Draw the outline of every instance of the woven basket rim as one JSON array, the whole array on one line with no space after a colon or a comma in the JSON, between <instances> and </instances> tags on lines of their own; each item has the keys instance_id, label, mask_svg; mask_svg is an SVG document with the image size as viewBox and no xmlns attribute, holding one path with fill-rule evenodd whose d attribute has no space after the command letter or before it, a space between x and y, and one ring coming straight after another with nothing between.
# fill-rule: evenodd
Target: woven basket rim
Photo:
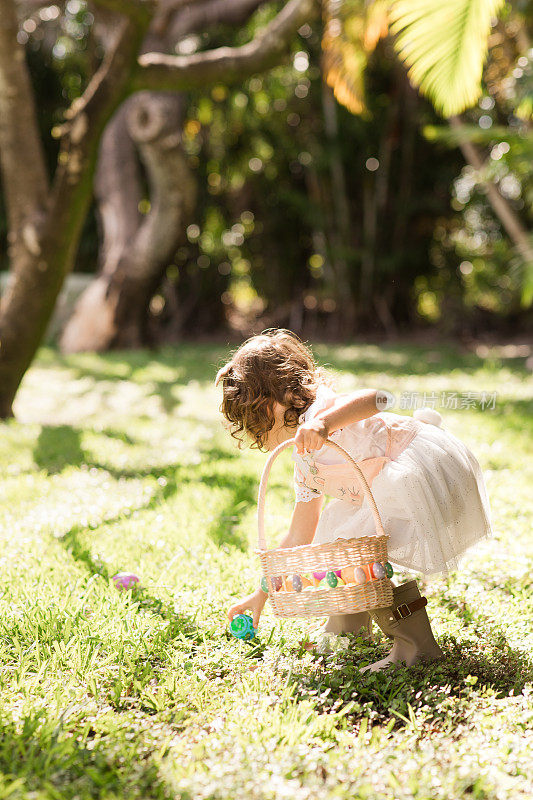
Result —
<instances>
[{"instance_id":1,"label":"woven basket rim","mask_svg":"<svg viewBox=\"0 0 533 800\"><path fill-rule=\"evenodd\" d=\"M279 547L261 549L257 548L253 551L256 554L272 553L276 551L281 551L288 554L299 552L304 550L315 551L319 549L324 549L328 547L332 548L336 545L342 544L353 547L355 542L361 545L377 540L389 539L389 534L372 534L374 535L359 537L339 537L335 540L316 543L312 543L285 548Z\"/></svg>"}]
</instances>

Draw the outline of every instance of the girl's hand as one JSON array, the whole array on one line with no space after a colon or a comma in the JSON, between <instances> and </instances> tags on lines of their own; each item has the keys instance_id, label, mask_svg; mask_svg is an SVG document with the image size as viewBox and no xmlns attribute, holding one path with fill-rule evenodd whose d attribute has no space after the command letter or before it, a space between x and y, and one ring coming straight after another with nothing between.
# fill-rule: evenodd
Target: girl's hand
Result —
<instances>
[{"instance_id":1,"label":"girl's hand","mask_svg":"<svg viewBox=\"0 0 533 800\"><path fill-rule=\"evenodd\" d=\"M259 623L259 619L267 599L268 595L260 589L257 589L254 593L248 596L230 608L227 613L228 618L231 622L236 615L244 613L247 610L252 611L253 619L253 627L257 628Z\"/></svg>"},{"instance_id":2,"label":"girl's hand","mask_svg":"<svg viewBox=\"0 0 533 800\"><path fill-rule=\"evenodd\" d=\"M295 445L298 453L303 454L304 450L311 451L321 449L328 436L328 428L323 418L314 418L300 425L297 431L295 438Z\"/></svg>"}]
</instances>

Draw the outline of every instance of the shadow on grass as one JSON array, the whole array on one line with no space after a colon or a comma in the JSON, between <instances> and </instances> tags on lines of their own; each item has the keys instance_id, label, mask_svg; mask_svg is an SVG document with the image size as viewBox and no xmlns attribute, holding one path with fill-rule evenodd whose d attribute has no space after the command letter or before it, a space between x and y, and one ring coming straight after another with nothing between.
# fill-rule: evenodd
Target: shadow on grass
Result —
<instances>
[{"instance_id":1,"label":"shadow on grass","mask_svg":"<svg viewBox=\"0 0 533 800\"><path fill-rule=\"evenodd\" d=\"M89 379L85 394L92 391L94 383L109 382L112 386L102 389L103 394L113 394L113 384L130 381L142 386L148 384L152 395L158 396L165 412L170 415L180 403L179 393L174 390L193 382L200 384L211 384L219 367L230 353L230 348L209 344L196 344L165 347L159 350L120 351L98 355L92 354L64 356L50 350L44 356L44 363L51 362L70 371L75 380ZM385 373L395 378L405 375L413 376L444 375L455 369L470 375L486 368L495 372L503 366L521 378L529 374L525 357L494 357L484 358L471 351L461 349L449 341L427 346L405 343L358 343L337 345L317 344L314 348L320 362L337 370L364 376L371 373Z\"/></svg>"},{"instance_id":2,"label":"shadow on grass","mask_svg":"<svg viewBox=\"0 0 533 800\"><path fill-rule=\"evenodd\" d=\"M82 447L81 439L85 429L66 424L57 425L42 425L41 429L33 450L33 457L35 464L50 475L61 473L66 466L82 466L93 467L110 470L107 466L97 464ZM106 429L98 433L111 439L121 440L124 444L132 446L141 442L136 440L125 432ZM116 477L132 477L127 470L123 471L116 470Z\"/></svg>"},{"instance_id":3,"label":"shadow on grass","mask_svg":"<svg viewBox=\"0 0 533 800\"><path fill-rule=\"evenodd\" d=\"M162 469L154 467L144 470L114 470L85 458L79 446L78 432L66 426L59 426L58 430L47 428L45 437L41 444L40 458L42 466L46 465L51 474L61 468L56 447L50 448L47 443L50 436L54 444L70 440L71 444L66 454L71 460L80 459L88 466L104 469L116 479L126 477L139 478L152 476L161 482L161 490L143 506L132 509L130 513L151 510L172 497L184 485L202 482L206 485L229 490L229 494L224 506L209 523L207 533L218 547L228 544L241 550L247 550L247 540L235 528L241 514L251 506L255 506L256 496L256 480L253 476L243 475L236 479L225 474L210 466L211 472L206 474L205 463L184 467L174 464ZM99 575L111 584L112 575L119 571L119 567L111 574L107 566L94 555L81 539L92 530L84 526L74 526L58 540L76 561L84 564L91 575ZM168 603L148 593L145 588L135 589L135 599L139 608L158 615L170 622L171 629L198 640L199 634L191 617L176 613ZM217 465L235 457L234 453L211 447L206 451ZM117 517L101 522L106 526L123 523L129 514L122 512ZM54 437L54 433L60 433L59 437Z\"/></svg>"},{"instance_id":4,"label":"shadow on grass","mask_svg":"<svg viewBox=\"0 0 533 800\"><path fill-rule=\"evenodd\" d=\"M215 474L203 476L202 481L205 485L228 489L229 493L227 501L222 509L211 522L207 530L207 534L218 547L229 545L243 551L248 550L248 541L246 537L235 529L241 515L256 505L257 495L257 481L255 477L247 475L242 475L238 477Z\"/></svg>"},{"instance_id":5,"label":"shadow on grass","mask_svg":"<svg viewBox=\"0 0 533 800\"><path fill-rule=\"evenodd\" d=\"M161 487L157 494L141 509L136 508L135 511L153 509L163 502L172 498L179 490L188 485L201 484L218 489L227 489L228 496L223 508L208 522L206 533L218 547L229 545L243 551L248 547L248 539L236 531L236 525L243 513L256 504L257 496L257 478L248 475L230 476L215 469L209 475L204 464L181 466L177 463L164 468L154 467L144 470L119 470L97 462L91 462L90 466L107 471L115 479L125 478L136 479L151 477L159 481ZM235 457L233 454L211 448L208 452L215 457L218 464ZM117 520L125 519L123 513Z\"/></svg>"},{"instance_id":6,"label":"shadow on grass","mask_svg":"<svg viewBox=\"0 0 533 800\"><path fill-rule=\"evenodd\" d=\"M174 494L177 490L179 484L193 479L185 474L181 475L181 471L187 469L177 463L154 466L144 469L117 468L95 459L90 452L83 450L81 443L82 429L67 425L46 425L42 428L33 452L34 462L49 475L61 473L68 466L83 466L88 469L96 469L105 472L116 480L125 479L141 479L151 477L160 481L161 491L148 503L143 508L148 509ZM132 437L120 432L104 431L103 435L118 439L130 445L137 443Z\"/></svg>"},{"instance_id":7,"label":"shadow on grass","mask_svg":"<svg viewBox=\"0 0 533 800\"><path fill-rule=\"evenodd\" d=\"M96 380L115 381L131 380L138 381L148 381L159 389L165 387L188 384L191 380L210 383L214 380L216 373L229 353L228 348L201 343L176 347L168 346L155 350L115 351L103 354L89 354L87 358L82 355L69 356L53 351L53 361L58 365L72 370L77 378L91 377ZM168 380L153 378L149 373L144 376L145 371L162 366L175 372Z\"/></svg>"},{"instance_id":8,"label":"shadow on grass","mask_svg":"<svg viewBox=\"0 0 533 800\"><path fill-rule=\"evenodd\" d=\"M257 483L255 476L243 475L230 477L217 468L238 458L238 453L209 445L204 448L200 447L200 460L198 464L181 464L177 462L142 469L118 468L97 460L81 446L82 429L67 425L44 425L41 430L33 454L36 464L50 475L61 473L66 466L81 466L104 471L116 480L153 478L158 481L160 489L141 509L148 510L173 497L182 486L198 483L228 490L228 499L223 508L208 525L208 535L218 547L227 544L244 551L247 547L247 539L235 531L240 514L256 503ZM101 433L134 446L135 441L132 437L120 432L106 430ZM118 519L122 520L129 515L122 512ZM107 525L114 520L106 520Z\"/></svg>"},{"instance_id":9,"label":"shadow on grass","mask_svg":"<svg viewBox=\"0 0 533 800\"><path fill-rule=\"evenodd\" d=\"M201 636L193 621L192 616L176 613L170 604L150 594L144 587L136 588L131 592L139 608L150 612L159 616L170 623L174 634L181 633L196 640L201 643ZM112 591L116 591L112 579L114 572L110 573L106 565L92 555L88 548L79 541L80 529L72 529L66 535L59 540L65 547L72 557L79 563L83 563L91 575L99 575L107 581Z\"/></svg>"},{"instance_id":10,"label":"shadow on grass","mask_svg":"<svg viewBox=\"0 0 533 800\"><path fill-rule=\"evenodd\" d=\"M357 349L351 358L349 354L350 344L333 347L318 345L315 349L322 362L336 370L361 373L385 371L396 378L402 375L423 375L433 374L440 375L458 369L465 373L474 373L489 366L494 370L503 366L519 375L526 375L530 373L526 365L526 357L485 359L470 351L461 350L450 343L421 346L406 344L393 344L359 345L355 343Z\"/></svg>"},{"instance_id":11,"label":"shadow on grass","mask_svg":"<svg viewBox=\"0 0 533 800\"><path fill-rule=\"evenodd\" d=\"M516 432L529 434L533 429L531 420L533 419L533 399L516 399L514 400L506 399L505 402L497 402L495 408L483 413L480 409L475 409L486 416L489 415L499 421L503 419L505 422L505 429L511 429Z\"/></svg>"},{"instance_id":12,"label":"shadow on grass","mask_svg":"<svg viewBox=\"0 0 533 800\"><path fill-rule=\"evenodd\" d=\"M49 425L43 425L34 448L33 457L36 464L50 475L59 473L67 466L79 466L86 462L86 455L81 446L81 430L68 425L53 426Z\"/></svg>"},{"instance_id":13,"label":"shadow on grass","mask_svg":"<svg viewBox=\"0 0 533 800\"><path fill-rule=\"evenodd\" d=\"M473 691L492 691L498 698L520 693L526 684L533 679L533 662L527 656L511 647L503 634L499 634L492 644L490 650L483 650L478 640L459 643L452 637L444 637L439 642L444 652L444 659L431 663L412 666L396 665L386 670L373 673L360 671L361 667L379 660L390 648L390 644L379 646L366 643L361 638L350 635L352 648L339 654L315 657L311 666L300 672L293 670L289 679L299 700L312 699L323 712L338 710L350 703L349 715L354 723L363 716L382 724L394 717L400 723L412 721L412 713L423 709L426 721L433 725L454 726L463 718L467 702Z\"/></svg>"},{"instance_id":14,"label":"shadow on grass","mask_svg":"<svg viewBox=\"0 0 533 800\"><path fill-rule=\"evenodd\" d=\"M156 760L143 744L141 730L138 737L132 738L131 731L133 725L138 726L138 722L133 720L128 729L111 719L96 724L96 731L88 721L83 726L84 718L70 721L67 708L59 718L46 709L40 709L26 714L16 721L3 718L0 736L0 771L4 776L2 783L4 797L28 797L32 796L69 798L92 797L141 797L156 800L168 800L169 790L160 775Z\"/></svg>"}]
</instances>

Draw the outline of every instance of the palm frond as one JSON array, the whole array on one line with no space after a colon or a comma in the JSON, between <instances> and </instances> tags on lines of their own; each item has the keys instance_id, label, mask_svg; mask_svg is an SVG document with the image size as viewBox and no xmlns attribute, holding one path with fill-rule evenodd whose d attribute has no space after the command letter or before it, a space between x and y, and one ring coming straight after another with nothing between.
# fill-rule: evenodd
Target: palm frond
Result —
<instances>
[{"instance_id":1,"label":"palm frond","mask_svg":"<svg viewBox=\"0 0 533 800\"><path fill-rule=\"evenodd\" d=\"M425 125L422 129L422 134L427 141L440 143L453 149L466 141L487 147L500 142L507 142L517 154L523 150L533 157L533 147L530 139L525 137L519 128L514 129L507 126L494 125L489 129L482 129L477 125L464 123L458 129L445 124L439 126L433 125Z\"/></svg>"},{"instance_id":2,"label":"palm frond","mask_svg":"<svg viewBox=\"0 0 533 800\"><path fill-rule=\"evenodd\" d=\"M496 16L504 4L504 0L392 0L390 15L391 22L390 29L395 36L395 47L400 57L407 64L410 81L431 100L437 111L446 117L458 114L474 104L480 96L482 71L487 52L492 19Z\"/></svg>"},{"instance_id":3,"label":"palm frond","mask_svg":"<svg viewBox=\"0 0 533 800\"><path fill-rule=\"evenodd\" d=\"M389 18L390 0L375 0L366 6L366 17L363 43L365 50L369 53L373 51L381 38L385 38L388 34L389 24Z\"/></svg>"},{"instance_id":4,"label":"palm frond","mask_svg":"<svg viewBox=\"0 0 533 800\"><path fill-rule=\"evenodd\" d=\"M354 114L361 114L365 108L364 73L369 54L375 47L380 38L388 34L388 10L391 0L375 0L369 3L364 0L324 0L324 32L322 44L324 54L323 65L326 82L332 87L336 98Z\"/></svg>"}]
</instances>

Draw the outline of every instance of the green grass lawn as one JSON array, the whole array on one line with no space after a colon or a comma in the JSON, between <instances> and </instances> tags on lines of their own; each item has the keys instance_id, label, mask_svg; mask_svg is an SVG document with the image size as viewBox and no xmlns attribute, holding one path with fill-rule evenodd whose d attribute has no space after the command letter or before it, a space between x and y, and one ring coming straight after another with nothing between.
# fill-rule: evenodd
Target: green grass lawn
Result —
<instances>
[{"instance_id":1,"label":"green grass lawn","mask_svg":"<svg viewBox=\"0 0 533 800\"><path fill-rule=\"evenodd\" d=\"M225 610L232 600L256 585L260 569L254 553L256 491L264 454L236 450L220 423L212 378L226 350L201 344L147 353L62 357L44 350L25 380L16 405L17 421L0 424L0 798L179 798L225 800L375 799L531 798L533 794L533 542L531 534L532 487L532 382L522 357L491 349L482 358L450 347L370 346L316 347L320 361L334 367L341 388L376 387L402 392L497 392L495 408L440 409L447 428L471 446L485 470L496 537L470 553L462 571L424 584L434 629L447 658L437 665L361 676L358 667L381 656L386 644L354 641L349 651L324 657L308 652L299 644L310 623L278 621L266 610L258 642L240 643L226 634ZM293 505L290 455L275 467L270 486L268 524L273 538L284 529ZM109 577L123 569L141 575L143 589L134 594L116 591Z\"/></svg>"}]
</instances>

